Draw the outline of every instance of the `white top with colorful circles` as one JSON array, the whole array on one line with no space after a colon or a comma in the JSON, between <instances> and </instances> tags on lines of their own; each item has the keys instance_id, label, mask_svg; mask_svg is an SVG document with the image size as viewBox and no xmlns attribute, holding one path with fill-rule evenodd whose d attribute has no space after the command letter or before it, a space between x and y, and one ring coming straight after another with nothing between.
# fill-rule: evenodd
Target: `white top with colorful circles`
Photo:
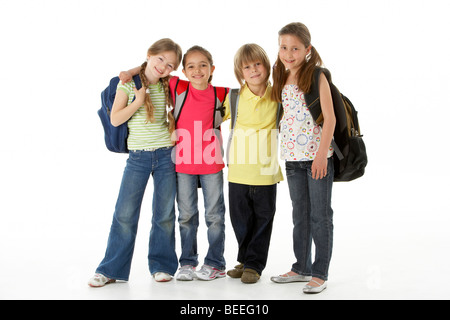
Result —
<instances>
[{"instance_id":1,"label":"white top with colorful circles","mask_svg":"<svg viewBox=\"0 0 450 320\"><path fill-rule=\"evenodd\" d=\"M311 115L305 101L304 94L296 85L286 85L282 91L282 101L284 112L282 119L280 123L281 159L289 161L310 161L314 160L320 145L322 130L320 126L316 124ZM333 156L333 148L330 146L328 153L328 157Z\"/></svg>"}]
</instances>

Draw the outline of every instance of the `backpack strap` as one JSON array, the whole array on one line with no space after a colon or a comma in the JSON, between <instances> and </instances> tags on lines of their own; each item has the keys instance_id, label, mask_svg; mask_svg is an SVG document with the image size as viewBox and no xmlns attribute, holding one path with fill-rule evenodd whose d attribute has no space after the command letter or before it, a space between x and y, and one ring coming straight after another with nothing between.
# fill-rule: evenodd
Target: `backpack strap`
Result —
<instances>
[{"instance_id":1,"label":"backpack strap","mask_svg":"<svg viewBox=\"0 0 450 320\"><path fill-rule=\"evenodd\" d=\"M323 121L321 108L320 103L319 83L320 75L324 69L321 67L316 67L314 71L311 85L310 92L304 94L306 104L314 120L319 124Z\"/></svg>"},{"instance_id":2,"label":"backpack strap","mask_svg":"<svg viewBox=\"0 0 450 320\"><path fill-rule=\"evenodd\" d=\"M278 103L277 108L276 124L276 128L279 129L279 125L281 120L283 116L284 110L282 103Z\"/></svg>"},{"instance_id":3,"label":"backpack strap","mask_svg":"<svg viewBox=\"0 0 450 320\"><path fill-rule=\"evenodd\" d=\"M135 85L137 90L141 89L142 85L142 84L139 74L134 76L133 75L133 79L135 83ZM132 100L133 103L136 97L134 96Z\"/></svg>"},{"instance_id":4,"label":"backpack strap","mask_svg":"<svg viewBox=\"0 0 450 320\"><path fill-rule=\"evenodd\" d=\"M135 83L136 87L138 90L141 89L142 85L141 79L139 75L135 75L134 77L133 75L133 79Z\"/></svg>"},{"instance_id":5,"label":"backpack strap","mask_svg":"<svg viewBox=\"0 0 450 320\"><path fill-rule=\"evenodd\" d=\"M333 93L336 89L331 80L331 74L329 70L325 68L320 67L316 67L313 74L313 81L311 85L311 89L309 93L305 94L305 101L310 112L314 120L317 124L322 125L323 123L323 117L320 103L320 99L319 82L321 73L323 72L327 79L330 85L330 88L333 100L333 107L336 108ZM333 138L331 144L338 159L342 160L344 157L341 151Z\"/></svg>"},{"instance_id":6,"label":"backpack strap","mask_svg":"<svg viewBox=\"0 0 450 320\"><path fill-rule=\"evenodd\" d=\"M187 97L189 90L189 81L178 79L177 80L174 91L174 116L175 122L177 122ZM220 128L220 124L223 122L223 118L225 114L225 108L223 107L223 103L228 92L228 89L223 87L213 87L215 96L215 106L213 114L213 124L215 129Z\"/></svg>"},{"instance_id":7,"label":"backpack strap","mask_svg":"<svg viewBox=\"0 0 450 320\"><path fill-rule=\"evenodd\" d=\"M227 147L226 154L226 159L229 164L229 154L232 140L233 136L233 133L236 122L237 116L237 112L239 100L239 96L240 90L238 89L231 89L229 92L229 105L230 109L231 125L231 129L229 134Z\"/></svg>"},{"instance_id":8,"label":"backpack strap","mask_svg":"<svg viewBox=\"0 0 450 320\"><path fill-rule=\"evenodd\" d=\"M235 126L237 117L237 112L239 100L239 89L231 89L230 92L230 100L229 98L230 106L231 126L231 130L233 130Z\"/></svg>"},{"instance_id":9,"label":"backpack strap","mask_svg":"<svg viewBox=\"0 0 450 320\"><path fill-rule=\"evenodd\" d=\"M215 96L216 100L216 104L221 104L223 103L225 99L227 94L228 94L228 88L222 87L213 87L214 89Z\"/></svg>"},{"instance_id":10,"label":"backpack strap","mask_svg":"<svg viewBox=\"0 0 450 320\"><path fill-rule=\"evenodd\" d=\"M228 89L223 87L212 87L214 88L215 100L215 107L213 117L213 125L214 129L218 129L223 121L223 117L225 116L225 108L223 105L223 103L228 92Z\"/></svg>"},{"instance_id":11,"label":"backpack strap","mask_svg":"<svg viewBox=\"0 0 450 320\"><path fill-rule=\"evenodd\" d=\"M189 90L189 82L184 80L177 79L177 80L174 91L174 111L173 109L175 122L177 122L178 119L183 106L184 106L185 101Z\"/></svg>"}]
</instances>

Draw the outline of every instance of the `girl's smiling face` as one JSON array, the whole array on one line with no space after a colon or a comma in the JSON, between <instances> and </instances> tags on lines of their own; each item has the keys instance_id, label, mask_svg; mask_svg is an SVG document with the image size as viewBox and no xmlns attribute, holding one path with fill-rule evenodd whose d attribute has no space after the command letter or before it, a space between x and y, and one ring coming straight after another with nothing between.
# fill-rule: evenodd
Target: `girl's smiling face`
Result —
<instances>
[{"instance_id":1,"label":"girl's smiling face","mask_svg":"<svg viewBox=\"0 0 450 320\"><path fill-rule=\"evenodd\" d=\"M280 45L279 48L279 57L283 64L286 69L288 69L295 74L300 68L307 56L311 49L311 45L307 47L301 42L299 38L293 35L287 34L279 36L279 41Z\"/></svg>"},{"instance_id":2,"label":"girl's smiling face","mask_svg":"<svg viewBox=\"0 0 450 320\"><path fill-rule=\"evenodd\" d=\"M202 53L198 51L193 51L188 54L186 58L185 66L182 71L187 78L193 86L195 88L199 90L205 90L208 86L209 80L213 73L215 68L214 66L210 64L207 57Z\"/></svg>"},{"instance_id":3,"label":"girl's smiling face","mask_svg":"<svg viewBox=\"0 0 450 320\"><path fill-rule=\"evenodd\" d=\"M177 64L177 57L175 53L176 52L168 51L160 54L154 55L150 55L146 58L148 58L148 62L146 71L146 75L150 82L151 83L156 83L161 78L167 77L175 68Z\"/></svg>"}]
</instances>

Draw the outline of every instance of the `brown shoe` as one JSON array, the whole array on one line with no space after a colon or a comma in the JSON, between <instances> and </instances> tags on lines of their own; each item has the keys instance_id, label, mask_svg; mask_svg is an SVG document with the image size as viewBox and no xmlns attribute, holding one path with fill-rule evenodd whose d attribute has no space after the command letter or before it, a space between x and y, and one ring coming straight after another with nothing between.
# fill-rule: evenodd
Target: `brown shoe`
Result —
<instances>
[{"instance_id":1,"label":"brown shoe","mask_svg":"<svg viewBox=\"0 0 450 320\"><path fill-rule=\"evenodd\" d=\"M241 281L244 283L248 283L248 284L252 283L256 283L260 278L260 276L255 270L251 269L245 268L241 277Z\"/></svg>"},{"instance_id":2,"label":"brown shoe","mask_svg":"<svg viewBox=\"0 0 450 320\"><path fill-rule=\"evenodd\" d=\"M244 271L244 266L241 262L240 264L235 266L234 269L228 271L227 274L229 276L232 278L241 278L242 275Z\"/></svg>"}]
</instances>

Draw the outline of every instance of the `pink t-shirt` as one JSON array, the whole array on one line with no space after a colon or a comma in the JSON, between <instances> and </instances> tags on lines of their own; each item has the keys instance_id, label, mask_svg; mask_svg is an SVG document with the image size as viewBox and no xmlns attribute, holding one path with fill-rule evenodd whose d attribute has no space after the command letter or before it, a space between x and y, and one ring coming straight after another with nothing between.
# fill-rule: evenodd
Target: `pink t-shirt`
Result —
<instances>
[{"instance_id":1,"label":"pink t-shirt","mask_svg":"<svg viewBox=\"0 0 450 320\"><path fill-rule=\"evenodd\" d=\"M207 89L203 90L197 90L189 83L189 90L183 107L180 113L176 126L177 142L175 151L176 153L176 172L188 174L209 174L216 173L224 168L222 149L222 138L219 130L213 130L213 116L215 105L215 98L213 85L209 84ZM174 93L175 87L178 77L172 77L169 84L172 97L175 97Z\"/></svg>"}]
</instances>

